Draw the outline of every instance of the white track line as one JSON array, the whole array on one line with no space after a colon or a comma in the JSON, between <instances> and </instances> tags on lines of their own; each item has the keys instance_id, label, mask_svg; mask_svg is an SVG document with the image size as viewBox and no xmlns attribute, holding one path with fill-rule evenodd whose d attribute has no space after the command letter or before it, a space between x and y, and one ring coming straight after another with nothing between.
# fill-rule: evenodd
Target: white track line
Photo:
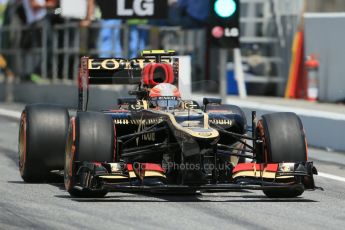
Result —
<instances>
[{"instance_id":1,"label":"white track line","mask_svg":"<svg viewBox=\"0 0 345 230\"><path fill-rule=\"evenodd\" d=\"M16 119L20 119L21 113L21 112L11 110L1 109L0 107L0 115L6 117L8 117Z\"/></svg>"},{"instance_id":2,"label":"white track line","mask_svg":"<svg viewBox=\"0 0 345 230\"><path fill-rule=\"evenodd\" d=\"M271 104L263 102L259 102L247 100L241 100L233 98L227 98L226 103L235 105L253 110L263 111L280 112L294 112L300 116L313 117L319 118L336 120L345 121L345 114L341 113L334 112L322 111L321 110L296 107L293 107L285 105L279 105ZM201 101L206 95L201 95L195 94L194 99Z\"/></svg>"},{"instance_id":3,"label":"white track line","mask_svg":"<svg viewBox=\"0 0 345 230\"><path fill-rule=\"evenodd\" d=\"M345 17L345 13L341 12L337 13L335 12L331 12L333 13L305 13L302 15L306 18L334 18Z\"/></svg>"},{"instance_id":4,"label":"white track line","mask_svg":"<svg viewBox=\"0 0 345 230\"><path fill-rule=\"evenodd\" d=\"M326 173L320 172L318 172L318 176L330 179L335 180L342 182L345 182L345 178L343 177L338 176Z\"/></svg>"},{"instance_id":5,"label":"white track line","mask_svg":"<svg viewBox=\"0 0 345 230\"><path fill-rule=\"evenodd\" d=\"M321 118L328 119L345 121L345 114L340 113L323 111L312 109L307 109L294 107L290 107L282 105L276 105L268 104L260 102L246 101L238 101L230 99L228 99L227 102L233 104L243 107L249 108L253 110L253 109L269 111L280 112L295 112L296 114L304 116Z\"/></svg>"},{"instance_id":6,"label":"white track line","mask_svg":"<svg viewBox=\"0 0 345 230\"><path fill-rule=\"evenodd\" d=\"M21 113L21 112L11 110L1 109L0 107L0 116L3 116L12 118L16 119L20 119ZM318 176L326 178L343 182L345 182L345 178L343 177L338 176L326 173L320 172L318 172Z\"/></svg>"}]
</instances>

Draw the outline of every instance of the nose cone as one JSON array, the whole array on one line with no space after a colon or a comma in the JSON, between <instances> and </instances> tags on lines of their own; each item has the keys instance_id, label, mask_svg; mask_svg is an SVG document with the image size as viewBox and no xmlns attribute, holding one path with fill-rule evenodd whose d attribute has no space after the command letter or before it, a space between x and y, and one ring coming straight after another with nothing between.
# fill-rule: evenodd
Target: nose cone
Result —
<instances>
[{"instance_id":1,"label":"nose cone","mask_svg":"<svg viewBox=\"0 0 345 230\"><path fill-rule=\"evenodd\" d=\"M194 137L204 139L208 139L206 138L212 139L217 138L219 136L219 132L218 131L214 129L209 127L205 128L197 127L192 127L188 129L192 132L190 134Z\"/></svg>"}]
</instances>

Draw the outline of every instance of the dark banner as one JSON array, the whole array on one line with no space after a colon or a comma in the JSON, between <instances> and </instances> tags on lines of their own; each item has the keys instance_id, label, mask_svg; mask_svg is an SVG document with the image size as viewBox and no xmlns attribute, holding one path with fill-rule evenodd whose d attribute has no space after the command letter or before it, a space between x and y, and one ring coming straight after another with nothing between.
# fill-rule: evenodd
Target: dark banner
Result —
<instances>
[{"instance_id":1,"label":"dark banner","mask_svg":"<svg viewBox=\"0 0 345 230\"><path fill-rule=\"evenodd\" d=\"M150 18L157 19L167 18L168 7L167 0L97 0L97 2L100 7L102 14L102 19L113 19L117 18L126 19L133 18L152 19Z\"/></svg>"},{"instance_id":2,"label":"dark banner","mask_svg":"<svg viewBox=\"0 0 345 230\"><path fill-rule=\"evenodd\" d=\"M89 73L85 74L89 77L89 83L92 84L139 84L142 80L142 71L147 64L157 62L154 58L145 57L143 58L135 58L130 60L119 58L99 58L93 59L91 58L87 59L87 63L84 67L87 72ZM179 59L170 57L162 57L161 62L163 63L167 63L172 65L175 76L177 80L178 78Z\"/></svg>"}]
</instances>

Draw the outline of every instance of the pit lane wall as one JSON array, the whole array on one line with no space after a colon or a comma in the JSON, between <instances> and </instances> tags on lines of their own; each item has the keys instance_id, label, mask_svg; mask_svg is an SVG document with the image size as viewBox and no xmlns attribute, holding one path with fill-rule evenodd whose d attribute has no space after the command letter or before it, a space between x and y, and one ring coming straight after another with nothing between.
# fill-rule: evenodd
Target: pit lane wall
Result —
<instances>
[{"instance_id":1,"label":"pit lane wall","mask_svg":"<svg viewBox=\"0 0 345 230\"><path fill-rule=\"evenodd\" d=\"M14 84L12 87L13 102L17 102L26 104L33 103L50 103L63 105L69 108L74 109L78 108L78 92L76 84L67 85L65 84L45 84L39 85L31 83L22 83L20 84ZM94 86L96 87L90 86L89 97L89 104L88 108L91 110L98 110L110 108L114 108L117 103L117 98L122 97L128 97L128 90L133 90L135 86L122 87L114 86L108 87ZM5 101L6 93L6 85L0 83L0 101Z\"/></svg>"},{"instance_id":2,"label":"pit lane wall","mask_svg":"<svg viewBox=\"0 0 345 230\"><path fill-rule=\"evenodd\" d=\"M286 105L283 106L270 104L269 99L264 102L256 102L249 99L245 100L237 99L233 97L226 98L226 103L238 105L244 110L247 116L248 123L250 123L251 110L256 110L258 117L266 113L279 112L295 112L300 116L304 125L309 145L312 146L345 152L345 114L340 113L315 110L311 108L304 108ZM76 85L55 84L51 85L38 85L29 83L25 84L13 84L14 102L27 103L48 103L61 104L71 108L77 108L78 101ZM127 91L133 89L131 85L126 88L120 87L100 87L98 86L90 88L89 110L98 110L112 108L117 104L117 98L122 97L128 97ZM4 101L5 97L6 88L4 84L0 84L0 101ZM197 101L201 102L203 97L208 95L199 95L193 94L192 98Z\"/></svg>"},{"instance_id":3,"label":"pit lane wall","mask_svg":"<svg viewBox=\"0 0 345 230\"><path fill-rule=\"evenodd\" d=\"M292 100L290 105L279 105L271 104L267 98L267 102L258 102L247 100L239 100L232 98L227 99L227 104L234 104L240 106L244 110L249 124L251 121L251 111L256 109L258 118L262 115L267 113L282 112L294 112L301 118L305 131L309 145L315 147L345 152L345 113L329 112L311 107L307 108L295 107Z\"/></svg>"},{"instance_id":4,"label":"pit lane wall","mask_svg":"<svg viewBox=\"0 0 345 230\"><path fill-rule=\"evenodd\" d=\"M312 114L298 113L300 112L292 109L286 109L285 111L293 112L297 113L300 117L304 126L309 146L311 146L323 148L331 150L336 150L345 152L345 119L341 119L324 116L315 116ZM261 116L262 114L276 112L283 112L279 110L268 110L258 109L258 115ZM251 108L245 108L246 112L251 110Z\"/></svg>"}]
</instances>

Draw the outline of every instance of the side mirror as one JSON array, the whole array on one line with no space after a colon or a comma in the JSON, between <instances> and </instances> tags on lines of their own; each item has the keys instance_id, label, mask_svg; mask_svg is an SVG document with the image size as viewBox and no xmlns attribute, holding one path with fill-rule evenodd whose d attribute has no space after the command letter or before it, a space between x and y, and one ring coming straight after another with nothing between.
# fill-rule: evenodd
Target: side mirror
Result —
<instances>
[{"instance_id":1,"label":"side mirror","mask_svg":"<svg viewBox=\"0 0 345 230\"><path fill-rule=\"evenodd\" d=\"M222 99L218 98L203 98L203 105L206 106L208 104L216 104L220 105L222 101Z\"/></svg>"},{"instance_id":2,"label":"side mirror","mask_svg":"<svg viewBox=\"0 0 345 230\"><path fill-rule=\"evenodd\" d=\"M118 98L118 105L130 104L130 105L134 104L134 106L137 102L137 99L135 98Z\"/></svg>"},{"instance_id":3,"label":"side mirror","mask_svg":"<svg viewBox=\"0 0 345 230\"><path fill-rule=\"evenodd\" d=\"M141 99L139 100L143 99L148 96L148 92L145 90L135 90L133 91L128 91L128 94L130 95L134 95L138 98L136 99Z\"/></svg>"},{"instance_id":4,"label":"side mirror","mask_svg":"<svg viewBox=\"0 0 345 230\"><path fill-rule=\"evenodd\" d=\"M206 111L206 106L209 104L213 104L220 105L222 101L222 99L218 98L203 98L204 111Z\"/></svg>"}]
</instances>

